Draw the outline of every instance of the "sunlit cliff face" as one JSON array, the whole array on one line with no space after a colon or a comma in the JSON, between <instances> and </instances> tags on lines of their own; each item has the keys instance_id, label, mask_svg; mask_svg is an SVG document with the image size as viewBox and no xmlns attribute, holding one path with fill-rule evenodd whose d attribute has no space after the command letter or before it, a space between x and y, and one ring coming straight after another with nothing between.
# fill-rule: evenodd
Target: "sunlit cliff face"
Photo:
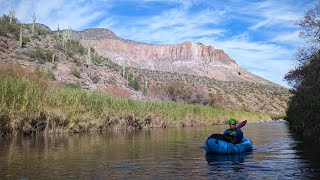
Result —
<instances>
[{"instance_id":1,"label":"sunlit cliff face","mask_svg":"<svg viewBox=\"0 0 320 180\"><path fill-rule=\"evenodd\" d=\"M91 38L91 40L80 40L84 45L93 47L98 54L108 58L117 63L124 66L131 66L144 69L157 70L161 71L174 72L199 76L204 76L224 81L247 81L265 84L269 84L270 82L262 78L248 72L241 67L222 50L213 48L212 46L206 46L201 44L197 44L189 41L174 45L159 45L147 44L124 40L119 38L107 37L107 38L98 40L95 38ZM86 32L88 35L88 30Z\"/></svg>"}]
</instances>

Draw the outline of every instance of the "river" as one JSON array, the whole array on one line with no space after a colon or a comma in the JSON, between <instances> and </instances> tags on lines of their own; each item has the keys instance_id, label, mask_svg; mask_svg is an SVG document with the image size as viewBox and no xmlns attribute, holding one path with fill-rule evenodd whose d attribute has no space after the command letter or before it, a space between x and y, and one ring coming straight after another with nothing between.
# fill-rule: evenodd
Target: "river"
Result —
<instances>
[{"instance_id":1,"label":"river","mask_svg":"<svg viewBox=\"0 0 320 180\"><path fill-rule=\"evenodd\" d=\"M247 124L243 129L245 137L251 138L254 145L253 152L240 155L227 156L207 155L201 147L207 137L213 133L222 133L227 125L219 126L155 129L136 131L126 131L122 130L99 133L48 135L42 135L30 137L16 137L0 139L0 179L128 179L266 179L320 179L320 149L318 145L305 143L297 140L292 137L284 123L262 123L260 124Z\"/></svg>"}]
</instances>

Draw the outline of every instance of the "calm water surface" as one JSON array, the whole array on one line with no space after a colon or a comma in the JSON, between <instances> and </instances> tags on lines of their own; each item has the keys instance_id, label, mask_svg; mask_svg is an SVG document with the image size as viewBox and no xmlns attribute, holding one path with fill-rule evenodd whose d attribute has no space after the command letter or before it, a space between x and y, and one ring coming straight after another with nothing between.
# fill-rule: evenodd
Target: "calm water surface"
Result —
<instances>
[{"instance_id":1,"label":"calm water surface","mask_svg":"<svg viewBox=\"0 0 320 180\"><path fill-rule=\"evenodd\" d=\"M222 133L227 126L213 126L209 127L154 129L150 130L106 132L101 134L96 133L69 135L51 135L22 138L0 139L0 179L129 179L247 179L320 179L320 147L313 144L305 144L292 138L287 129L286 125L282 123L270 123L268 124L248 124L243 129L245 136L251 139L254 145L254 151L248 154L228 156L206 155L203 149L199 148L211 133Z\"/></svg>"}]
</instances>

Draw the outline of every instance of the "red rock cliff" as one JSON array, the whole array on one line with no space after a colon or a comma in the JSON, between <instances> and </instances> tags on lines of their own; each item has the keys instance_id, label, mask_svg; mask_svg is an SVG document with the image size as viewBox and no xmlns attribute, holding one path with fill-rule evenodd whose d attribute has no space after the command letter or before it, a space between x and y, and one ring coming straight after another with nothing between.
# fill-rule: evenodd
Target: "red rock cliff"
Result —
<instances>
[{"instance_id":1,"label":"red rock cliff","mask_svg":"<svg viewBox=\"0 0 320 180\"><path fill-rule=\"evenodd\" d=\"M248 81L262 83L266 84L271 82L248 72L242 68L222 50L213 48L212 46L207 46L190 42L184 42L180 44L172 45L157 45L141 43L136 42L119 38L108 38L100 39L80 40L84 45L93 47L98 54L109 58L120 65L129 66L145 69L174 72L202 76L207 76L207 77L225 81Z\"/></svg>"}]
</instances>

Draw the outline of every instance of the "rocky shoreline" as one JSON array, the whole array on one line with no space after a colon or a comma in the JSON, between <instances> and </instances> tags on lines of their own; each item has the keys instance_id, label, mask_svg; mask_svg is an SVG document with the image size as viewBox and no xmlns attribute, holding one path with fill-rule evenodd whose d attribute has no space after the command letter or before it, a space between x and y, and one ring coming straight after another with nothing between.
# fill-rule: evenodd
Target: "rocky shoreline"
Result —
<instances>
[{"instance_id":1,"label":"rocky shoreline","mask_svg":"<svg viewBox=\"0 0 320 180\"><path fill-rule=\"evenodd\" d=\"M272 120L259 119L257 123L286 123L287 121L283 119L270 119Z\"/></svg>"}]
</instances>

